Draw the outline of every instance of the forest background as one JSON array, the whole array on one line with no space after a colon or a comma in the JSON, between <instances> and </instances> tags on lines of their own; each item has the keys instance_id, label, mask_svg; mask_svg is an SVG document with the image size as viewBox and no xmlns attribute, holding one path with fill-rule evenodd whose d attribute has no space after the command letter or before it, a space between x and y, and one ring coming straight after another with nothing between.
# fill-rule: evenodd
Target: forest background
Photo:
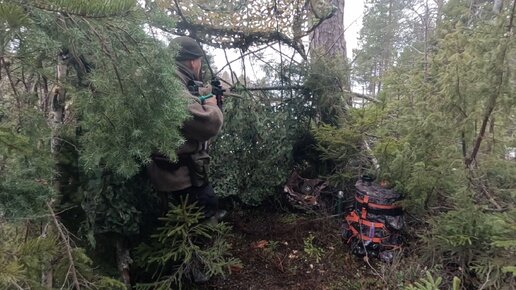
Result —
<instances>
[{"instance_id":1,"label":"forest background","mask_svg":"<svg viewBox=\"0 0 516 290\"><path fill-rule=\"evenodd\" d=\"M236 97L226 98L224 130L213 146L212 179L219 195L238 208L282 203L279 192L294 167L306 177L322 177L351 197L355 179L367 172L387 181L404 196L403 205L408 217L407 234L411 244L400 256L403 262L391 277L382 277L387 288L430 289L449 287L468 289L510 289L515 286L516 210L516 168L513 153L516 147L515 75L514 0L367 0L358 48L349 56L346 52L343 0L281 1L232 1L112 0L108 1L16 0L0 2L0 144L0 287L11 289L128 289L129 264L150 271L181 261L170 275L149 280L141 277L140 289L181 287L193 255L201 256L212 275L227 273L238 261L227 255L228 245L224 238L231 230L225 225L199 225L197 212L185 205L175 208L167 215L160 233L145 246L129 247L144 236L148 223L157 218L157 200L141 171L155 149L172 157L183 140L178 127L187 116L182 99L175 97L180 87L174 76L173 52L156 35L190 35L204 45L238 50L243 60L260 64L267 77L250 81L244 61L242 73L234 73L230 63L216 70L228 69ZM181 246L203 235L216 241L210 249ZM430 274L418 285L410 270L423 266ZM265 48L276 51L276 61L262 61ZM352 92L352 83L364 88L360 93ZM217 72L207 68L207 79Z\"/></svg>"}]
</instances>

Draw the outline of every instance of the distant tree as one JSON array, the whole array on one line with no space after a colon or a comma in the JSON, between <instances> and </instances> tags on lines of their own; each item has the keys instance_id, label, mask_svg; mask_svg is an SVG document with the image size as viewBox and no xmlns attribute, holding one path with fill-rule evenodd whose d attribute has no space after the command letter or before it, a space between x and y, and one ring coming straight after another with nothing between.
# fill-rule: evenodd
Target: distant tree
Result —
<instances>
[{"instance_id":1,"label":"distant tree","mask_svg":"<svg viewBox=\"0 0 516 290\"><path fill-rule=\"evenodd\" d=\"M359 49L354 51L353 72L353 79L360 85L365 86L365 93L370 95L375 96L380 92L382 84L382 78L384 74L391 66L397 54L401 40L400 36L402 31L401 20L403 16L403 8L406 1L394 0L382 0L378 1L366 1L367 6L363 19L363 25L360 32L359 45Z\"/></svg>"}]
</instances>

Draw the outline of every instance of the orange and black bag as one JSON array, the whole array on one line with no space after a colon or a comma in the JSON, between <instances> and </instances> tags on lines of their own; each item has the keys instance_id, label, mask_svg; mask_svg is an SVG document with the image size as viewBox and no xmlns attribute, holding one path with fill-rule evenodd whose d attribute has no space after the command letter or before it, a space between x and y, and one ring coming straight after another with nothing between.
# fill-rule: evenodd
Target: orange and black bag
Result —
<instances>
[{"instance_id":1,"label":"orange and black bag","mask_svg":"<svg viewBox=\"0 0 516 290\"><path fill-rule=\"evenodd\" d=\"M345 217L343 237L350 246L353 254L360 256L370 256L377 257L387 262L391 261L393 257L393 250L399 248L402 243L401 231L404 225L403 211L400 205L396 204L400 201L400 195L391 189L385 188L373 182L372 178L365 176L354 184L356 189L355 196L355 202L353 210Z\"/></svg>"}]
</instances>

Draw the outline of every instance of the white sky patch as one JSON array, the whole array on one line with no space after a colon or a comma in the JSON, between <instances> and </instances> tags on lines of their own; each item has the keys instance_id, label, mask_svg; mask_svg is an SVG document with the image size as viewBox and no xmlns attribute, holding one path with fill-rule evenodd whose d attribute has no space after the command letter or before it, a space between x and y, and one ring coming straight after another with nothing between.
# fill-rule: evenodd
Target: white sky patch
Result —
<instances>
[{"instance_id":1,"label":"white sky patch","mask_svg":"<svg viewBox=\"0 0 516 290\"><path fill-rule=\"evenodd\" d=\"M348 0L345 5L344 12L344 25L346 30L345 34L347 54L348 59L352 57L352 50L358 48L358 39L360 30L362 26L362 22L365 10L364 0Z\"/></svg>"}]
</instances>

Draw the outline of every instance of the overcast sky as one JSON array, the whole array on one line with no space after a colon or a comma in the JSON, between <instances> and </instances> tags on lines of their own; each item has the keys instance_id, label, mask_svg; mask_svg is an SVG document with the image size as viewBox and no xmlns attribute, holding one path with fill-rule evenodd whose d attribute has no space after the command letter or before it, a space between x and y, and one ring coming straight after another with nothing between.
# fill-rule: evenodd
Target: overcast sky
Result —
<instances>
[{"instance_id":1,"label":"overcast sky","mask_svg":"<svg viewBox=\"0 0 516 290\"><path fill-rule=\"evenodd\" d=\"M347 0L345 6L344 14L345 26L346 30L345 33L345 37L347 45L347 54L348 58L352 58L352 49L357 48L357 40L360 29L362 25L362 18L364 14L364 0Z\"/></svg>"}]
</instances>

